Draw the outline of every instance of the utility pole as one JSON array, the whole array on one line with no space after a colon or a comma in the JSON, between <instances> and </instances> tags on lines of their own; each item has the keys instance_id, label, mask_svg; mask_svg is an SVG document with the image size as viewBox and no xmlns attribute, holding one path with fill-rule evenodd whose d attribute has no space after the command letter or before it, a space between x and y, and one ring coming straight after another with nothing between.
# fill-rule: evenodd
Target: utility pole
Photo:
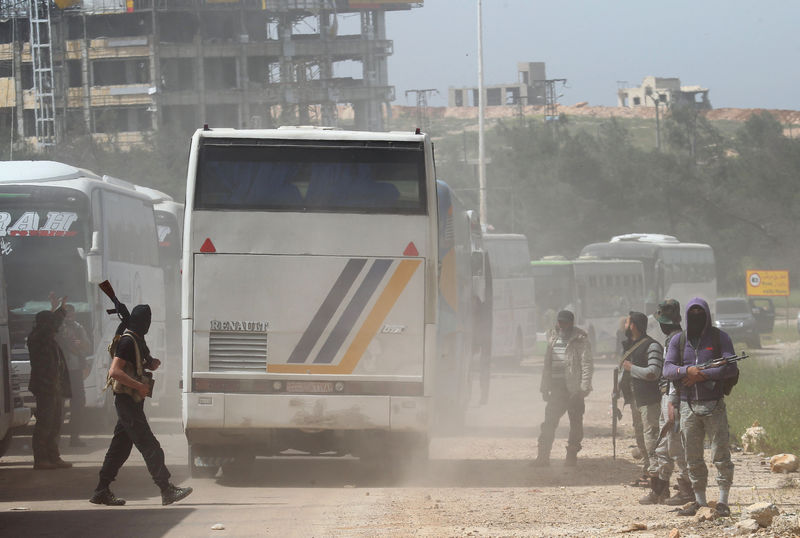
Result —
<instances>
[{"instance_id":1,"label":"utility pole","mask_svg":"<svg viewBox=\"0 0 800 538\"><path fill-rule=\"evenodd\" d=\"M561 95L557 95L556 84L560 83L565 85L568 79L547 79L545 82L545 121L556 120L558 119L558 99Z\"/></svg>"},{"instance_id":2,"label":"utility pole","mask_svg":"<svg viewBox=\"0 0 800 538\"><path fill-rule=\"evenodd\" d=\"M410 94L414 94L416 98L416 108L417 126L425 131L429 131L430 127L430 123L428 113L428 96L439 94L438 89L412 89L405 92L406 99Z\"/></svg>"},{"instance_id":3,"label":"utility pole","mask_svg":"<svg viewBox=\"0 0 800 538\"><path fill-rule=\"evenodd\" d=\"M488 223L487 219L486 180L484 126L485 99L484 90L483 63L483 46L482 23L482 0L477 0L477 6L478 12L477 16L478 54L478 70L479 116L479 153L478 157L479 177L479 221L483 229Z\"/></svg>"},{"instance_id":4,"label":"utility pole","mask_svg":"<svg viewBox=\"0 0 800 538\"><path fill-rule=\"evenodd\" d=\"M653 102L655 106L656 118L656 141L657 149L660 153L661 149L660 120L660 113L659 109L661 102L662 96L665 94L656 92L656 98L653 97L653 92L649 86L648 87L645 96L650 98Z\"/></svg>"}]
</instances>

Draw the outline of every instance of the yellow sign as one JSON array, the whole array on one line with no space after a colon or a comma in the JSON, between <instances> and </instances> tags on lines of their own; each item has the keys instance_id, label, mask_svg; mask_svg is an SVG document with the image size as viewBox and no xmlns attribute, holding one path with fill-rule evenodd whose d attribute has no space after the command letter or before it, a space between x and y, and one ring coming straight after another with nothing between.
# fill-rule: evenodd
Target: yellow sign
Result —
<instances>
[{"instance_id":1,"label":"yellow sign","mask_svg":"<svg viewBox=\"0 0 800 538\"><path fill-rule=\"evenodd\" d=\"M789 275L789 270L747 270L747 285L746 287L748 296L789 296L790 292Z\"/></svg>"}]
</instances>

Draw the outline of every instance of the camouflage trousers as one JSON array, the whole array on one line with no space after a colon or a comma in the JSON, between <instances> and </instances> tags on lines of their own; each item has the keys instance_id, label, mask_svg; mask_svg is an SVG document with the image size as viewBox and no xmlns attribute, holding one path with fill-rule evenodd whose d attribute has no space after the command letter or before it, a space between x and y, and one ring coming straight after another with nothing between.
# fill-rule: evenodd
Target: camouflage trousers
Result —
<instances>
[{"instance_id":1,"label":"camouflage trousers","mask_svg":"<svg viewBox=\"0 0 800 538\"><path fill-rule=\"evenodd\" d=\"M688 472L683 444L680 431L680 408L675 409L675 421L678 423L661 439L656 448L656 470L660 479L669 482L673 472L677 465L678 478L689 482ZM661 415L659 423L659 429L663 428L668 420L668 405L670 396L666 394L662 396L661 409Z\"/></svg>"},{"instance_id":2,"label":"camouflage trousers","mask_svg":"<svg viewBox=\"0 0 800 538\"><path fill-rule=\"evenodd\" d=\"M681 402L681 434L684 445L689 477L694 491L703 491L707 488L708 471L704 459L704 442L706 435L711 439L711 459L717 470L717 483L720 488L729 489L733 482L734 468L730 455L729 432L725 399L714 401L691 402L691 406L686 402Z\"/></svg>"},{"instance_id":3,"label":"camouflage trousers","mask_svg":"<svg viewBox=\"0 0 800 538\"><path fill-rule=\"evenodd\" d=\"M35 462L53 462L61 458L58 446L62 421L63 399L60 393L53 394L36 394L36 408L34 413L36 420L32 437L32 449Z\"/></svg>"},{"instance_id":4,"label":"camouflage trousers","mask_svg":"<svg viewBox=\"0 0 800 538\"><path fill-rule=\"evenodd\" d=\"M655 476L657 469L655 450L659 432L659 419L661 414L659 402L642 406L634 409L634 415L638 414L640 419L642 444L644 445L644 458L643 471L651 476ZM639 445L639 441L637 437L637 445Z\"/></svg>"}]
</instances>

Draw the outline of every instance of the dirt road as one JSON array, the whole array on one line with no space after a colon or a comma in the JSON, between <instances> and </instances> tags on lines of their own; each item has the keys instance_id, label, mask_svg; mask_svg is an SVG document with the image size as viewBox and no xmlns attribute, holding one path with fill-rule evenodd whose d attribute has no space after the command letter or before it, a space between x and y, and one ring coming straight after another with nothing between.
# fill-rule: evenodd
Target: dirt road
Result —
<instances>
[{"instance_id":1,"label":"dirt road","mask_svg":"<svg viewBox=\"0 0 800 538\"><path fill-rule=\"evenodd\" d=\"M164 508L136 450L112 489L129 503L123 508L98 507L87 503L109 438L108 434L88 437L89 446L82 449L63 448L65 459L76 462L75 469L33 472L28 437L16 438L9 454L0 461L0 534L6 536L295 536L618 536L636 522L646 527L635 536L666 536L675 527L685 536L721 536L730 530L743 506L766 499L779 505L783 513L797 513L800 496L796 475L772 475L758 456L735 453L736 477L731 496L732 518L697 524L663 506L640 506L637 501L646 491L625 485L638 475L639 467L629 454L633 443L629 411L626 407L616 461L611 459L610 410L611 362L597 362L594 391L587 400L586 438L577 469L565 468L566 416L557 436L550 469L530 468L544 407L538 395L540 360L532 359L513 371L494 372L489 405L470 407L466 435L433 439L429 464L392 478L353 459L258 459L253 474L238 482L223 476L212 479L188 479L185 443L177 419L154 422L175 482L195 487L195 493L180 504ZM717 490L709 488L709 499L715 499ZM221 530L211 530L216 523L225 527Z\"/></svg>"}]
</instances>

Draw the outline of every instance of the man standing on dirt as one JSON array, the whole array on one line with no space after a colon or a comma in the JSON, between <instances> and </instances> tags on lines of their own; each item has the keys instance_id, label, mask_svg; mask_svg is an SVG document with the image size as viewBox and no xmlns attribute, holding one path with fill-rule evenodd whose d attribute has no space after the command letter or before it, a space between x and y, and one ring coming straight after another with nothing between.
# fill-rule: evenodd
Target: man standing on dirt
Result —
<instances>
[{"instance_id":1,"label":"man standing on dirt","mask_svg":"<svg viewBox=\"0 0 800 538\"><path fill-rule=\"evenodd\" d=\"M734 465L731 460L727 414L724 398L726 388L730 390L731 382L738 378L738 368L736 363L727 363L722 366L701 370L696 366L711 360L735 355L732 343L728 334L712 326L710 310L706 301L700 298L693 298L686 307L686 331L671 339L665 361L663 373L667 379L680 382L680 411L681 433L685 448L686 461L695 499L694 503L678 512L683 516L694 516L701 506L707 506L706 493L708 470L704 461L704 440L707 434L711 440L712 460L717 470L717 482L719 489L719 498L716 508L717 514L722 517L730 516L729 495L734 473Z\"/></svg>"},{"instance_id":2,"label":"man standing on dirt","mask_svg":"<svg viewBox=\"0 0 800 538\"><path fill-rule=\"evenodd\" d=\"M688 474L683 445L680 435L679 427L680 419L679 394L674 384L661 377L660 388L662 393L659 426L661 431L655 453L655 465L658 476L651 477L651 490L646 496L639 500L639 504L657 504L662 503L672 506L679 506L695 500ZM666 336L664 347L666 351L672 338L681 333L681 318L679 301L673 299L669 299L659 304L655 316L662 331ZM678 470L678 491L675 496L669 497L669 484L671 476L676 466Z\"/></svg>"},{"instance_id":3,"label":"man standing on dirt","mask_svg":"<svg viewBox=\"0 0 800 538\"><path fill-rule=\"evenodd\" d=\"M628 317L625 328L625 332L628 342L626 356L622 362L623 371L630 376L630 384L632 389L634 412L639 414L641 418L645 448L643 472L652 486L652 478L657 474L655 452L659 431L661 392L659 386L663 364L663 347L647 334L648 319L644 313L632 311Z\"/></svg>"},{"instance_id":4,"label":"man standing on dirt","mask_svg":"<svg viewBox=\"0 0 800 538\"><path fill-rule=\"evenodd\" d=\"M546 402L545 417L538 440L538 454L532 465L539 467L548 466L556 429L562 415L568 414L570 425L565 466L577 466L577 454L580 450L583 437L583 416L585 409L584 399L592 390L593 363L591 346L587 333L574 325L574 314L568 310L563 310L558 313L556 327L551 331L545 356L540 390L543 398Z\"/></svg>"}]
</instances>

